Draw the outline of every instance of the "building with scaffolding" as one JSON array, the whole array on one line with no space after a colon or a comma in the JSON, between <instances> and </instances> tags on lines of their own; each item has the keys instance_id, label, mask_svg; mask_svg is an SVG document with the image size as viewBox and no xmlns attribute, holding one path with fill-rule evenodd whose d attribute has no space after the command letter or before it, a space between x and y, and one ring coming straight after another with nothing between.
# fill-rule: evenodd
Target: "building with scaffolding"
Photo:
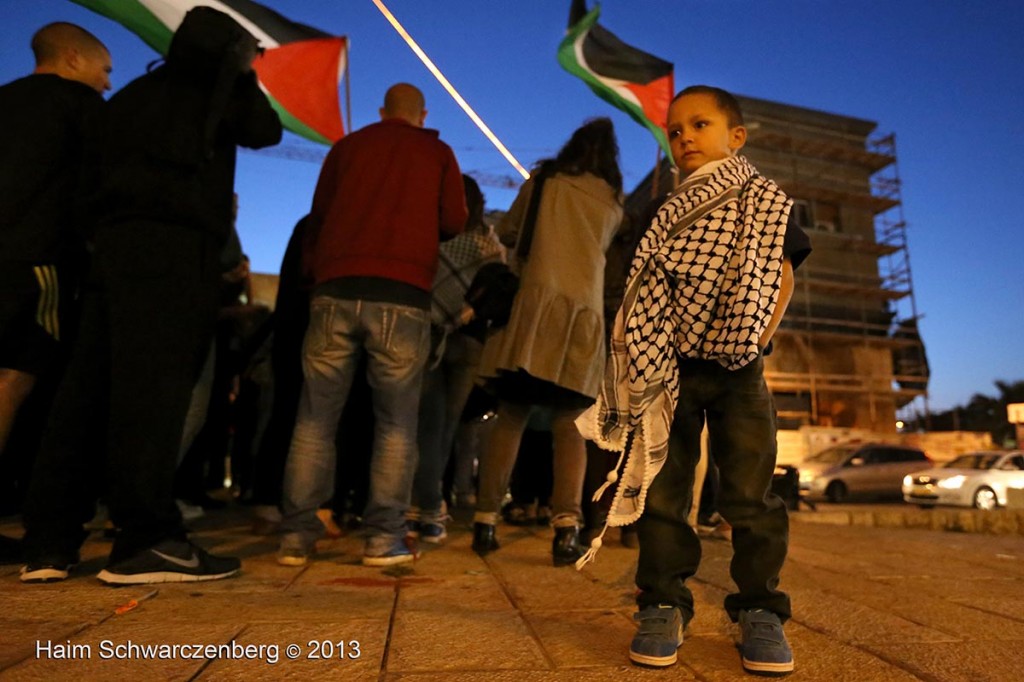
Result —
<instances>
[{"instance_id":1,"label":"building with scaffolding","mask_svg":"<svg viewBox=\"0 0 1024 682\"><path fill-rule=\"evenodd\" d=\"M795 293L774 341L775 350L766 360L766 378L776 400L781 428L816 426L864 429L880 433L895 432L897 411L916 398L926 396L929 371L917 322L894 136L874 137L877 125L869 121L748 97L740 97L748 130L748 141L742 153L766 176L772 178L794 199L794 218L810 235L815 252L797 272ZM654 176L661 192L669 192L674 179L666 162L634 191L626 205L632 215L642 215L650 201Z\"/></svg>"}]
</instances>

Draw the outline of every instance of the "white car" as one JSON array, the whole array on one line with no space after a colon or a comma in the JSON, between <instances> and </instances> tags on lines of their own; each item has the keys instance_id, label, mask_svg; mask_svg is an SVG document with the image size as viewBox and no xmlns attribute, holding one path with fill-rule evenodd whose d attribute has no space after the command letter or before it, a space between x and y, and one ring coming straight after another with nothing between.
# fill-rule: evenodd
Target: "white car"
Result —
<instances>
[{"instance_id":1,"label":"white car","mask_svg":"<svg viewBox=\"0 0 1024 682\"><path fill-rule=\"evenodd\" d=\"M952 505L970 507L982 510L991 510L1007 504L1007 488L1024 488L1024 450L1004 452L993 451L964 454L939 467L913 473L904 477L902 489L905 501L923 507L931 507L937 505Z\"/></svg>"}]
</instances>

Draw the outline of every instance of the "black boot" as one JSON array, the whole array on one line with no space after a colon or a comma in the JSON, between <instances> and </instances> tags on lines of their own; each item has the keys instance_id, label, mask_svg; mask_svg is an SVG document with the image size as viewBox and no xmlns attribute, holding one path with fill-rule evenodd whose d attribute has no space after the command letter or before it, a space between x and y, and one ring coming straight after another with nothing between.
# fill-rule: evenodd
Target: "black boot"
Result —
<instances>
[{"instance_id":1,"label":"black boot","mask_svg":"<svg viewBox=\"0 0 1024 682\"><path fill-rule=\"evenodd\" d=\"M638 548L639 544L637 528L635 524L620 527L620 541L623 546L629 548Z\"/></svg>"},{"instance_id":2,"label":"black boot","mask_svg":"<svg viewBox=\"0 0 1024 682\"><path fill-rule=\"evenodd\" d=\"M556 527L552 548L553 566L564 566L573 564L585 553L581 544L579 530L575 525L565 527Z\"/></svg>"},{"instance_id":3,"label":"black boot","mask_svg":"<svg viewBox=\"0 0 1024 682\"><path fill-rule=\"evenodd\" d=\"M473 528L473 533L472 550L481 556L484 556L500 548L500 546L496 538L496 525L490 524L475 522Z\"/></svg>"}]
</instances>

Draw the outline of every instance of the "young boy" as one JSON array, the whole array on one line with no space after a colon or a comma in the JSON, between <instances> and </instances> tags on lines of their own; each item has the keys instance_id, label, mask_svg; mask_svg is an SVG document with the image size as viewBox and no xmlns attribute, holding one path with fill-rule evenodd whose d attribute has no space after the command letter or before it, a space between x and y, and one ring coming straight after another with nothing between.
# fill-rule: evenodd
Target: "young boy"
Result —
<instances>
[{"instance_id":1,"label":"young boy","mask_svg":"<svg viewBox=\"0 0 1024 682\"><path fill-rule=\"evenodd\" d=\"M793 271L811 250L807 235L789 220L791 200L737 153L747 140L737 99L719 88L692 86L679 93L670 105L667 136L683 182L658 211L635 254L624 300L615 323L606 380L597 404L578 421L582 432L606 448L621 451L626 465L609 514L609 526L637 522L640 549L637 573L639 628L629 650L633 663L660 667L675 664L685 625L693 616L693 596L684 582L698 570L701 542L687 522L704 423L721 477L719 512L733 527L732 575L738 590L725 598L726 612L742 629L741 657L744 668L751 673L783 674L793 670L793 657L781 625L790 615L790 598L777 587L788 544L788 516L783 502L769 491L776 458L775 409L763 377L763 354L785 311L793 290ZM599 538L582 562L588 560L600 545Z\"/></svg>"}]
</instances>

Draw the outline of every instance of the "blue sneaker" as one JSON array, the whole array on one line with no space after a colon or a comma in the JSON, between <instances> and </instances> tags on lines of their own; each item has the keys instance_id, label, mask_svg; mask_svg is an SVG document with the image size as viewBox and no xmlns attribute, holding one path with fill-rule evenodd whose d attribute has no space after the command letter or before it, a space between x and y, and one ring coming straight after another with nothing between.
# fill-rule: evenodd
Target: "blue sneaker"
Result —
<instances>
[{"instance_id":1,"label":"blue sneaker","mask_svg":"<svg viewBox=\"0 0 1024 682\"><path fill-rule=\"evenodd\" d=\"M439 544L447 538L446 525L444 519L438 519L428 522L420 522L418 536L421 541L433 544Z\"/></svg>"},{"instance_id":2,"label":"blue sneaker","mask_svg":"<svg viewBox=\"0 0 1024 682\"><path fill-rule=\"evenodd\" d=\"M634 619L640 624L631 644L629 654L630 660L634 663L648 666L663 667L675 664L677 660L677 650L683 643L683 624L680 610L676 606L666 605L657 605L644 608L634 615Z\"/></svg>"},{"instance_id":3,"label":"blue sneaker","mask_svg":"<svg viewBox=\"0 0 1024 682\"><path fill-rule=\"evenodd\" d=\"M778 675L788 673L794 670L794 664L792 651L786 639L780 619L776 614L762 609L740 610L739 623L741 630L741 643L740 648L743 667L747 672Z\"/></svg>"},{"instance_id":4,"label":"blue sneaker","mask_svg":"<svg viewBox=\"0 0 1024 682\"><path fill-rule=\"evenodd\" d=\"M416 560L419 556L414 539L400 536L392 539L390 545L385 542L382 542L383 538L371 538L367 541L362 560L363 566L382 567L412 562Z\"/></svg>"}]
</instances>

